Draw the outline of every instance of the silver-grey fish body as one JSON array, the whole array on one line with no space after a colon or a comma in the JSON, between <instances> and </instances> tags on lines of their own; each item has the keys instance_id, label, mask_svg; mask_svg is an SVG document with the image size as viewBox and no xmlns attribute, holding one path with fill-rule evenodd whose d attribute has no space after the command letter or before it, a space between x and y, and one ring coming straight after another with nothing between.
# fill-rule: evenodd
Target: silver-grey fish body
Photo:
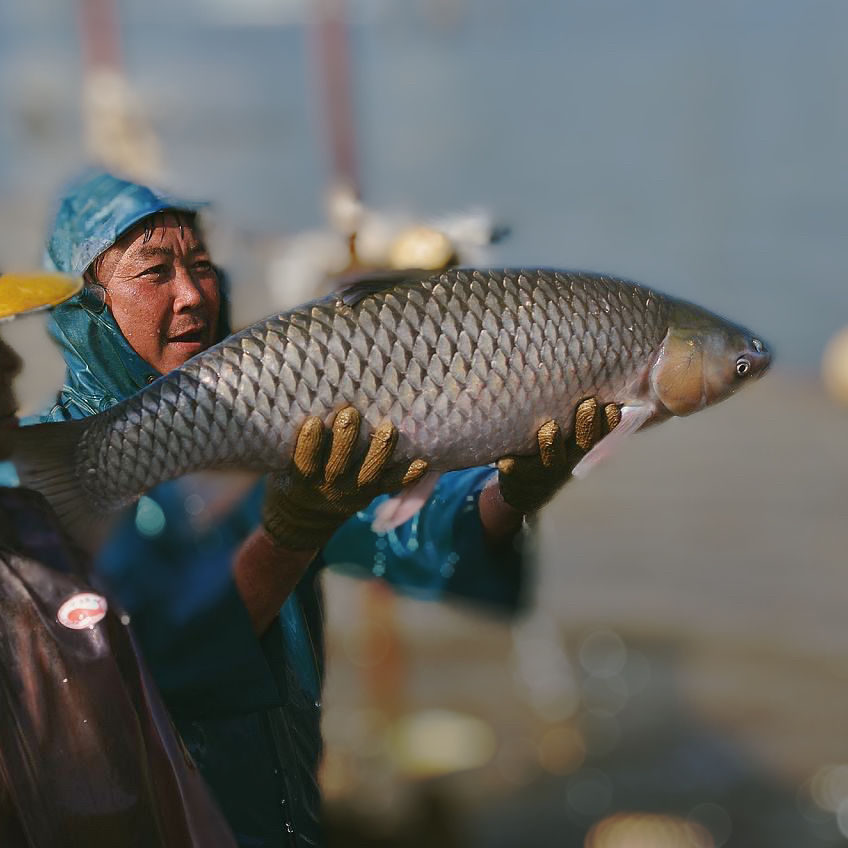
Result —
<instances>
[{"instance_id":1,"label":"silver-grey fish body","mask_svg":"<svg viewBox=\"0 0 848 848\"><path fill-rule=\"evenodd\" d=\"M451 271L427 278L397 283L351 302L342 293L258 322L201 354L111 410L90 419L75 454L76 472L94 506L108 510L129 502L161 481L204 468L287 469L298 429L307 416L318 415L329 423L340 408L352 404L363 415L362 440L382 422L391 421L400 432L394 458L400 463L422 456L434 471L486 464L504 455L531 452L538 426L552 417L569 427L576 404L586 397L625 404L660 347L668 327L669 298L634 283L592 274L545 271Z\"/></svg>"}]
</instances>

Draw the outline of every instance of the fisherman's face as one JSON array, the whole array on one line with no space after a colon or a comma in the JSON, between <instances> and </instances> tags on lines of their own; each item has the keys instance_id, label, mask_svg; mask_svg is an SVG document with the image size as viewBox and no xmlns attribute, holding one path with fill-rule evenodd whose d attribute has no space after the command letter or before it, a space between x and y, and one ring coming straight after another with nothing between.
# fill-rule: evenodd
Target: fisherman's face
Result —
<instances>
[{"instance_id":1,"label":"fisherman's face","mask_svg":"<svg viewBox=\"0 0 848 848\"><path fill-rule=\"evenodd\" d=\"M97 280L106 290L106 303L121 331L132 347L153 369L164 374L180 366L191 357L204 350L217 340L220 294L218 280L205 244L190 215L169 211L153 218L151 223L142 222L126 233L102 255L95 265Z\"/></svg>"},{"instance_id":2,"label":"fisherman's face","mask_svg":"<svg viewBox=\"0 0 848 848\"><path fill-rule=\"evenodd\" d=\"M14 351L4 342L0 339L0 459L6 459L11 453L11 432L17 425L17 419L15 415L17 405L12 388L13 379L20 372L22 364L20 359Z\"/></svg>"}]
</instances>

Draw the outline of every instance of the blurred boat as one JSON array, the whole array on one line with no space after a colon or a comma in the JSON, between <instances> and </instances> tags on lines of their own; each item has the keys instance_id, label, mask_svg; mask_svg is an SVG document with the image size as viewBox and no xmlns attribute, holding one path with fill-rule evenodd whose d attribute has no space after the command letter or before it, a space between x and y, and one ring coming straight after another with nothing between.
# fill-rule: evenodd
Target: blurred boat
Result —
<instances>
[{"instance_id":1,"label":"blurred boat","mask_svg":"<svg viewBox=\"0 0 848 848\"><path fill-rule=\"evenodd\" d=\"M322 229L309 230L280 240L271 247L268 265L267 284L273 308L283 310L335 289L340 278L375 270L414 268L436 270L454 265L485 266L490 263L491 246L509 234L509 229L485 208L474 208L431 218L405 210L380 210L365 206L347 184L338 184L328 193L326 204L328 226Z\"/></svg>"}]
</instances>

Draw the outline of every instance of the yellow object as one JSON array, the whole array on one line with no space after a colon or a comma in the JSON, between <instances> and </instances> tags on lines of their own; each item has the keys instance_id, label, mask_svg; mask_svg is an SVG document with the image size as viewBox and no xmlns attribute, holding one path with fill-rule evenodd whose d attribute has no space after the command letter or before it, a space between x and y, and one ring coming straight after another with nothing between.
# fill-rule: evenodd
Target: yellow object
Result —
<instances>
[{"instance_id":1,"label":"yellow object","mask_svg":"<svg viewBox=\"0 0 848 848\"><path fill-rule=\"evenodd\" d=\"M0 320L10 319L21 314L58 305L80 291L83 284L82 279L55 272L42 271L31 273L14 273L0 274Z\"/></svg>"},{"instance_id":2,"label":"yellow object","mask_svg":"<svg viewBox=\"0 0 848 848\"><path fill-rule=\"evenodd\" d=\"M389 266L396 269L417 268L428 270L438 270L446 267L455 261L456 248L446 234L436 229L424 226L414 226L402 231L391 245L389 253Z\"/></svg>"},{"instance_id":3,"label":"yellow object","mask_svg":"<svg viewBox=\"0 0 848 848\"><path fill-rule=\"evenodd\" d=\"M832 399L848 406L848 327L837 333L829 342L824 352L822 363L822 378L825 388Z\"/></svg>"}]
</instances>

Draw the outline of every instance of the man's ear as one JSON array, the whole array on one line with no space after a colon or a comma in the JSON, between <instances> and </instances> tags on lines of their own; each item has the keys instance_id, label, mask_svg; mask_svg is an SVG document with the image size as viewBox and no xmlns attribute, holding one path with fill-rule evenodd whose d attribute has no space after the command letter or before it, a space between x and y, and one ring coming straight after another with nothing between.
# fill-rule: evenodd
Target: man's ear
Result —
<instances>
[{"instance_id":1,"label":"man's ear","mask_svg":"<svg viewBox=\"0 0 848 848\"><path fill-rule=\"evenodd\" d=\"M96 314L102 313L108 304L108 294L106 288L98 282L89 283L87 280L80 294L80 303L90 312Z\"/></svg>"}]
</instances>

